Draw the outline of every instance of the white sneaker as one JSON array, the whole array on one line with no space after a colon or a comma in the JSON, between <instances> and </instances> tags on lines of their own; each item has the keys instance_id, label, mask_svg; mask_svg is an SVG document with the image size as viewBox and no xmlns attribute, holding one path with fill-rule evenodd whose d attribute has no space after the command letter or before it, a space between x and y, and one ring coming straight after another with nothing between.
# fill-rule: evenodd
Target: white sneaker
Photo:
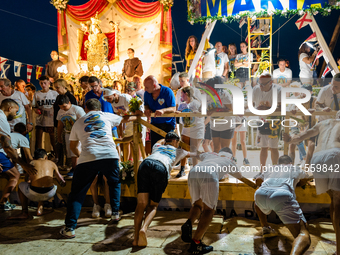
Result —
<instances>
[{"instance_id":1,"label":"white sneaker","mask_svg":"<svg viewBox=\"0 0 340 255\"><path fill-rule=\"evenodd\" d=\"M100 217L100 213L101 209L100 205L98 205L94 204L93 209L92 216L93 218L97 218Z\"/></svg>"},{"instance_id":2,"label":"white sneaker","mask_svg":"<svg viewBox=\"0 0 340 255\"><path fill-rule=\"evenodd\" d=\"M118 212L113 212L112 215L112 221L117 222L121 219L120 217L120 213Z\"/></svg>"},{"instance_id":3,"label":"white sneaker","mask_svg":"<svg viewBox=\"0 0 340 255\"><path fill-rule=\"evenodd\" d=\"M104 206L105 217L110 218L112 216L112 212L111 205L106 203Z\"/></svg>"}]
</instances>

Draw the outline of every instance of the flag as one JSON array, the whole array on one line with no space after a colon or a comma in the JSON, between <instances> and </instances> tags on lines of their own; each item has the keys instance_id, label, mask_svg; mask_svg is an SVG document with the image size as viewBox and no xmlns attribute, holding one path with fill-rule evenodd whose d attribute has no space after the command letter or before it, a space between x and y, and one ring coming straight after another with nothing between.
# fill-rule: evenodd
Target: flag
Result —
<instances>
[{"instance_id":1,"label":"flag","mask_svg":"<svg viewBox=\"0 0 340 255\"><path fill-rule=\"evenodd\" d=\"M27 82L30 82L31 78L32 71L33 67L32 65L28 65L27 63Z\"/></svg>"},{"instance_id":2,"label":"flag","mask_svg":"<svg viewBox=\"0 0 340 255\"><path fill-rule=\"evenodd\" d=\"M328 63L322 75L322 78L325 78L326 75L334 69L329 65L331 64Z\"/></svg>"},{"instance_id":3,"label":"flag","mask_svg":"<svg viewBox=\"0 0 340 255\"><path fill-rule=\"evenodd\" d=\"M312 69L313 68L316 61L318 59L322 56L323 56L323 51L324 50L320 49L316 56L312 65Z\"/></svg>"},{"instance_id":4,"label":"flag","mask_svg":"<svg viewBox=\"0 0 340 255\"><path fill-rule=\"evenodd\" d=\"M2 70L5 64L8 59L1 57L0 58L0 72Z\"/></svg>"},{"instance_id":5,"label":"flag","mask_svg":"<svg viewBox=\"0 0 340 255\"><path fill-rule=\"evenodd\" d=\"M14 74L16 77L20 77L20 73L22 64L21 62L14 61Z\"/></svg>"},{"instance_id":6,"label":"flag","mask_svg":"<svg viewBox=\"0 0 340 255\"><path fill-rule=\"evenodd\" d=\"M36 69L36 80L38 80L42 74L43 67L39 66L37 66Z\"/></svg>"},{"instance_id":7,"label":"flag","mask_svg":"<svg viewBox=\"0 0 340 255\"><path fill-rule=\"evenodd\" d=\"M304 15L295 22L296 25L299 30L303 27L304 27L310 23L312 22L312 20L309 14L306 12Z\"/></svg>"},{"instance_id":8,"label":"flag","mask_svg":"<svg viewBox=\"0 0 340 255\"><path fill-rule=\"evenodd\" d=\"M7 78L8 73L10 66L10 64L1 64L0 78Z\"/></svg>"},{"instance_id":9,"label":"flag","mask_svg":"<svg viewBox=\"0 0 340 255\"><path fill-rule=\"evenodd\" d=\"M245 23L246 25L246 19L248 18L242 18L239 23L239 28L241 28Z\"/></svg>"},{"instance_id":10,"label":"flag","mask_svg":"<svg viewBox=\"0 0 340 255\"><path fill-rule=\"evenodd\" d=\"M317 41L316 32L315 32L304 41L307 42Z\"/></svg>"},{"instance_id":11,"label":"flag","mask_svg":"<svg viewBox=\"0 0 340 255\"><path fill-rule=\"evenodd\" d=\"M196 78L200 79L202 70L202 68L203 54L198 61L195 71L195 78Z\"/></svg>"}]
</instances>

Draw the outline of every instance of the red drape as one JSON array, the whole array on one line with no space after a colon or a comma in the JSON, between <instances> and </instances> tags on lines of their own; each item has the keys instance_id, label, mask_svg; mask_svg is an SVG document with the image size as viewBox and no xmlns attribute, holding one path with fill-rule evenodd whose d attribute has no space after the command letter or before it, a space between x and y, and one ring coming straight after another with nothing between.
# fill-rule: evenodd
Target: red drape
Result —
<instances>
[{"instance_id":1,"label":"red drape","mask_svg":"<svg viewBox=\"0 0 340 255\"><path fill-rule=\"evenodd\" d=\"M67 26L66 23L66 15L64 11L62 12L58 12L57 20L58 28L58 46L60 51L62 51L67 50L68 46Z\"/></svg>"},{"instance_id":2,"label":"red drape","mask_svg":"<svg viewBox=\"0 0 340 255\"><path fill-rule=\"evenodd\" d=\"M110 32L112 33L105 33L106 36L108 40L109 49L108 56L108 60L109 62L115 59L115 32ZM81 51L81 59L84 61L88 60L87 59L87 54L85 50L84 44L88 39L88 35L84 34Z\"/></svg>"},{"instance_id":3,"label":"red drape","mask_svg":"<svg viewBox=\"0 0 340 255\"><path fill-rule=\"evenodd\" d=\"M151 3L147 3L141 2L137 0L120 0L116 2L119 7L127 14L128 14L133 17L142 18L146 18L152 16L156 14L160 11L160 5L159 1L158 1Z\"/></svg>"},{"instance_id":4,"label":"red drape","mask_svg":"<svg viewBox=\"0 0 340 255\"><path fill-rule=\"evenodd\" d=\"M89 0L88 2L82 5L77 6L67 5L67 14L69 15L76 20L81 22L88 21L91 17L95 16L97 12L100 13L106 8L109 3L107 0Z\"/></svg>"},{"instance_id":5,"label":"red drape","mask_svg":"<svg viewBox=\"0 0 340 255\"><path fill-rule=\"evenodd\" d=\"M169 8L169 9L165 14L163 10L162 11L161 21L160 30L160 42L163 44L172 45L172 25L171 12L171 8ZM167 29L165 32L164 27L164 14L165 16L165 22Z\"/></svg>"}]
</instances>

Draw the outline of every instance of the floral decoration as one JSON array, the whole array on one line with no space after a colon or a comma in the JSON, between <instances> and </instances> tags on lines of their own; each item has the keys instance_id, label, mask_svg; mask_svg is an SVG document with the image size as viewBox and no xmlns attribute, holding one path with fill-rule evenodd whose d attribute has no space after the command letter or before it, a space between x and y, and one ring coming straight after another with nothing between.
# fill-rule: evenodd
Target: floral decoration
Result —
<instances>
[{"instance_id":1,"label":"floral decoration","mask_svg":"<svg viewBox=\"0 0 340 255\"><path fill-rule=\"evenodd\" d=\"M122 184L126 184L129 188L130 185L135 183L135 177L134 179L135 174L134 169L134 165L132 161L128 161L124 162L120 162L120 168L119 175L120 181Z\"/></svg>"},{"instance_id":2,"label":"floral decoration","mask_svg":"<svg viewBox=\"0 0 340 255\"><path fill-rule=\"evenodd\" d=\"M167 12L173 5L174 1L172 0L159 0L160 4L164 5L163 6L164 13L165 12Z\"/></svg>"}]
</instances>

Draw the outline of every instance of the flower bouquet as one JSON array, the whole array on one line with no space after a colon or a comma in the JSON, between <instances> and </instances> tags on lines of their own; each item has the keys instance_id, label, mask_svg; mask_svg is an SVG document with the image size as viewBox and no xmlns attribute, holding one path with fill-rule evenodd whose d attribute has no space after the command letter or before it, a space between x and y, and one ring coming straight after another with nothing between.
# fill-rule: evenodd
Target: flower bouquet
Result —
<instances>
[{"instance_id":1,"label":"flower bouquet","mask_svg":"<svg viewBox=\"0 0 340 255\"><path fill-rule=\"evenodd\" d=\"M141 110L141 106L143 103L142 99L136 96L137 97L134 97L130 100L129 105L129 114L134 114L136 111ZM142 127L140 123L138 126L138 132L142 132Z\"/></svg>"},{"instance_id":2,"label":"flower bouquet","mask_svg":"<svg viewBox=\"0 0 340 255\"><path fill-rule=\"evenodd\" d=\"M132 161L128 161L124 162L120 162L119 168L120 166L119 175L120 181L122 184L126 184L129 188L130 185L135 183L135 181L134 174L135 176L134 169L134 165Z\"/></svg>"}]
</instances>

